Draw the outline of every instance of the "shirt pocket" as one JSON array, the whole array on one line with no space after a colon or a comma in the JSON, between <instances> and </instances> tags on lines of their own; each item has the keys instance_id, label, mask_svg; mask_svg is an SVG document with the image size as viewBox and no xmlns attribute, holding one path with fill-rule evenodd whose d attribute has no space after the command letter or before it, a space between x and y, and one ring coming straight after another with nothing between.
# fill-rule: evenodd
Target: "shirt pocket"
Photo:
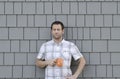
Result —
<instances>
[{"instance_id":1,"label":"shirt pocket","mask_svg":"<svg viewBox=\"0 0 120 79\"><path fill-rule=\"evenodd\" d=\"M45 55L45 59L47 60L52 59L52 52L46 52Z\"/></svg>"}]
</instances>

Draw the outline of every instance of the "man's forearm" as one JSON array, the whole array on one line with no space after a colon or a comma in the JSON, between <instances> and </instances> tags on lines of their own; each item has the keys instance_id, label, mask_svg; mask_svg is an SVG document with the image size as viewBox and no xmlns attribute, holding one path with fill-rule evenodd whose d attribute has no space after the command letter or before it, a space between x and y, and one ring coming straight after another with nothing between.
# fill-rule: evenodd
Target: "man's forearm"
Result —
<instances>
[{"instance_id":1,"label":"man's forearm","mask_svg":"<svg viewBox=\"0 0 120 79\"><path fill-rule=\"evenodd\" d=\"M43 68L47 66L47 61L44 61L40 59L37 59L36 62L36 66Z\"/></svg>"},{"instance_id":2,"label":"man's forearm","mask_svg":"<svg viewBox=\"0 0 120 79\"><path fill-rule=\"evenodd\" d=\"M77 69L73 76L75 76L77 78L84 68L84 67L86 63L85 59L83 58L85 57L81 57L79 60L79 64Z\"/></svg>"}]
</instances>

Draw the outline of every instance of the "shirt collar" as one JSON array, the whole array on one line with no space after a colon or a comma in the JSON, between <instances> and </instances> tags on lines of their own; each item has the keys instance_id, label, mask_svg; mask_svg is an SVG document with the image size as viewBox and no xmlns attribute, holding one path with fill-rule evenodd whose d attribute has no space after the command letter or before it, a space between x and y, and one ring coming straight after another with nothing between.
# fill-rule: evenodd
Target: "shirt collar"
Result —
<instances>
[{"instance_id":1,"label":"shirt collar","mask_svg":"<svg viewBox=\"0 0 120 79\"><path fill-rule=\"evenodd\" d=\"M54 39L52 39L52 42L55 44L59 45L63 44L65 40L63 38L62 40L59 44L54 41Z\"/></svg>"}]
</instances>

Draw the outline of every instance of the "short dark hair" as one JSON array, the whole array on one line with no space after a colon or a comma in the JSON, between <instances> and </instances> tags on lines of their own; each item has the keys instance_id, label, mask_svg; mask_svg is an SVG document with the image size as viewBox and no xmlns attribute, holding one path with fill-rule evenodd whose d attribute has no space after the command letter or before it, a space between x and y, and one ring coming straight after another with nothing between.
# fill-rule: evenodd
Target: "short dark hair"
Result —
<instances>
[{"instance_id":1,"label":"short dark hair","mask_svg":"<svg viewBox=\"0 0 120 79\"><path fill-rule=\"evenodd\" d=\"M54 21L51 25L51 31L54 24L56 24L56 25L60 24L62 28L63 31L64 27L64 26L62 22L60 21Z\"/></svg>"}]
</instances>

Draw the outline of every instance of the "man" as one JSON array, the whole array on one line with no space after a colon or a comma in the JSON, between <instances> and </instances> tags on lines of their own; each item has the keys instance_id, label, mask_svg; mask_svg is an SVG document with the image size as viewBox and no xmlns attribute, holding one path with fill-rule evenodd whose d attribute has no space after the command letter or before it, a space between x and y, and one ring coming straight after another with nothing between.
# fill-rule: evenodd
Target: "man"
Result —
<instances>
[{"instance_id":1,"label":"man","mask_svg":"<svg viewBox=\"0 0 120 79\"><path fill-rule=\"evenodd\" d=\"M45 79L77 79L79 75L82 71L84 67L86 62L85 61L84 57L83 56L78 49L76 45L71 42L67 41L63 39L64 30L64 26L62 22L58 21L56 21L51 24L51 31L53 38L52 40L47 42L42 45L38 54L36 62L36 66L43 68L45 67L46 68L45 71ZM78 66L74 74L72 72L70 68L72 56L75 60L79 61L79 62ZM59 62L57 61L60 58L63 60ZM56 64L59 63L60 63L60 66Z\"/></svg>"}]
</instances>

